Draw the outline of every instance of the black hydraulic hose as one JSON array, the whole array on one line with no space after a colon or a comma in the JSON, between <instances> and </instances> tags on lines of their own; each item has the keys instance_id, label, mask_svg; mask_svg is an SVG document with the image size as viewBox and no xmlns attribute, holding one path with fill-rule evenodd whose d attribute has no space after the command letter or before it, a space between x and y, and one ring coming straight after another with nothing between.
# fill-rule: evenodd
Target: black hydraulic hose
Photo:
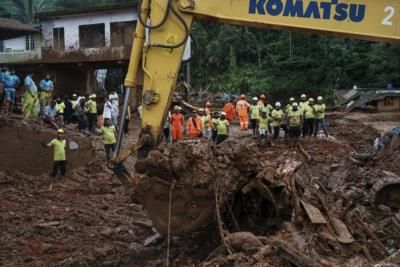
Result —
<instances>
[{"instance_id":1,"label":"black hydraulic hose","mask_svg":"<svg viewBox=\"0 0 400 267\"><path fill-rule=\"evenodd\" d=\"M174 14L182 24L185 29L185 36L183 40L179 43L174 45L154 44L150 44L151 47L156 47L169 49L173 49L178 48L185 44L187 41L189 37L190 31L188 26L184 19L182 17L176 10L173 6L169 0L169 8Z\"/></svg>"},{"instance_id":2,"label":"black hydraulic hose","mask_svg":"<svg viewBox=\"0 0 400 267\"><path fill-rule=\"evenodd\" d=\"M141 9L142 8L142 4L143 0L139 0L138 5L138 19L139 21L145 28L150 29L156 29L160 27L164 24L168 17L170 9L170 6L171 0L168 0L167 8L164 14L164 16L160 23L156 25L149 25L145 22L143 21Z\"/></svg>"}]
</instances>

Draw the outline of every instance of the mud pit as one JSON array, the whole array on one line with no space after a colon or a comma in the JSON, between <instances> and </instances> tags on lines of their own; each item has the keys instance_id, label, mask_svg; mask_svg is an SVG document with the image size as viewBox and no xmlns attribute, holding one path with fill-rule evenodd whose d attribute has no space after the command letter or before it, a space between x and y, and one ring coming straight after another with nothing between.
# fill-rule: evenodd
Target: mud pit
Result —
<instances>
[{"instance_id":1,"label":"mud pit","mask_svg":"<svg viewBox=\"0 0 400 267\"><path fill-rule=\"evenodd\" d=\"M283 141L272 147L257 147L256 140L251 137L239 137L218 147L205 144L182 144L172 147L164 146L153 152L152 161L143 161L138 164L136 178L163 179L166 185L160 187L158 183L134 180L144 192L155 195L159 201L169 200L169 182L172 178L191 187L202 189L204 199L201 204L210 208L212 215L197 231L185 235L171 236L170 266L369 266L382 260L400 248L400 215L396 209L381 204L374 205L373 191L377 182L385 177L384 170L400 175L397 162L387 162L398 158L399 140L393 140L388 149L380 152L372 159L361 162L352 157L355 148L368 150L369 141L375 133L360 123L355 134L361 136L360 141L352 145L354 135L340 134L337 141L308 139L301 140L301 149L291 150ZM166 266L167 235L156 236L150 217L136 202L136 195L132 196L105 166L103 152L99 151L89 163L70 171L68 176L52 183L45 175L27 175L20 172L9 171L0 175L0 224L4 230L0 238L0 265L9 266ZM304 208L312 206L319 210L326 222L314 224ZM179 209L187 214L194 211L193 207L181 205L183 198L177 198L172 210L173 218ZM342 127L341 117L332 118L333 132L349 133L348 129ZM167 205L153 202L160 213L166 214ZM271 191L274 203L263 188L259 181ZM344 224L353 240L342 233ZM95 147L101 148L101 140L94 138ZM216 201L220 209L221 219L216 216Z\"/></svg>"},{"instance_id":2,"label":"mud pit","mask_svg":"<svg viewBox=\"0 0 400 267\"><path fill-rule=\"evenodd\" d=\"M52 168L53 154L53 148L43 148L42 143L49 143L56 135L54 130L46 129L23 125L8 125L2 123L0 127L0 171L20 171L26 174L35 175L39 175L50 172ZM72 151L67 148L68 170L84 166L93 159L93 151L91 139L80 136L69 136L67 131L67 140L72 140L79 144L79 149Z\"/></svg>"}]
</instances>

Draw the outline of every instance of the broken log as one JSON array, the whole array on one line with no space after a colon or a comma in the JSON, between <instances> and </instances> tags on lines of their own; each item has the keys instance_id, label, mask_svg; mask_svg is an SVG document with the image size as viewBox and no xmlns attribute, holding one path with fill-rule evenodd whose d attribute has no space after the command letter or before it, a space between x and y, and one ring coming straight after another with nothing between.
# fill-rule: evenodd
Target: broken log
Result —
<instances>
[{"instance_id":1,"label":"broken log","mask_svg":"<svg viewBox=\"0 0 400 267\"><path fill-rule=\"evenodd\" d=\"M321 265L316 261L312 258L305 255L304 253L297 250L293 247L291 247L287 244L283 244L279 242L274 243L274 244L279 250L279 255L286 260L298 267L320 267Z\"/></svg>"},{"instance_id":2,"label":"broken log","mask_svg":"<svg viewBox=\"0 0 400 267\"><path fill-rule=\"evenodd\" d=\"M312 158L310 154L306 151L300 143L298 143L298 147L300 151L309 162Z\"/></svg>"}]
</instances>

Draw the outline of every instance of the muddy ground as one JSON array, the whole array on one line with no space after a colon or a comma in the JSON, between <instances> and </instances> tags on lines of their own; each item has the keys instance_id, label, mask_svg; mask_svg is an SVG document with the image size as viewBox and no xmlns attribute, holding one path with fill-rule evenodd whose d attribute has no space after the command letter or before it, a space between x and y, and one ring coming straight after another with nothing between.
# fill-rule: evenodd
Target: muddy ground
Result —
<instances>
[{"instance_id":1,"label":"muddy ground","mask_svg":"<svg viewBox=\"0 0 400 267\"><path fill-rule=\"evenodd\" d=\"M400 146L400 140L394 139L388 148L363 161L354 157L354 152L361 153L369 152L374 140L381 132L362 121L339 114L330 116L330 132L335 139L301 139L301 148L291 149L282 141L272 147L258 147L255 139L248 134L236 131L234 140L215 150L216 155L222 151L232 151L233 155L238 155L243 147L243 160L234 160L237 156L220 159L216 166L232 176L223 179L265 179L272 186L287 180L278 180L282 167L299 161L302 165L289 177L295 177L298 183L295 187L303 200L317 207L328 220L327 226L312 224L302 208L285 206L282 210L291 211L284 215L275 217L267 212L270 206L253 190L240 195L241 203L247 206L235 213L236 223L226 208L221 208L225 242L221 242L220 220L212 219L195 233L171 237L170 263L174 266L311 266L369 266L380 261L400 249L400 233L398 209L372 203L371 194L377 181L386 176L384 170L400 175L398 150ZM99 137L79 135L71 126L67 130L67 135L86 149L79 150L79 155L70 154L71 163L67 177L50 179L47 174L51 165L51 153L40 145L53 137L55 131L44 129L41 125L27 126L18 120L6 122L0 119L1 153L0 174L0 224L2 231L0 238L0 266L166 266L167 238L163 235L150 242L156 233L148 214L103 162L105 158ZM332 233L328 215L329 211L346 225L355 241L343 243L337 241ZM183 171L177 176L186 179L196 173L184 167L192 162L202 163L193 159L178 166ZM137 127L132 125L133 130L124 146L136 140ZM315 189L323 195L328 212L318 199ZM209 179L216 174L206 176L207 170L203 169L204 184L210 185ZM136 160L132 159L127 164L131 171ZM244 162L239 171L231 166ZM195 146L202 148L203 144L191 145L186 144L182 147ZM297 264L292 258L297 254ZM299 260L308 261L302 265ZM162 176L155 171L154 176Z\"/></svg>"}]
</instances>

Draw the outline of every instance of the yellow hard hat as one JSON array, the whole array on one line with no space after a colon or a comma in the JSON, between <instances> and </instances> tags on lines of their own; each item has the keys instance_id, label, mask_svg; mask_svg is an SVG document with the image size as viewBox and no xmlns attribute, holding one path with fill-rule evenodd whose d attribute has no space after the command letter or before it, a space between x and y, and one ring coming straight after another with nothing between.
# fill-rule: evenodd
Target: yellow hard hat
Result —
<instances>
[{"instance_id":1,"label":"yellow hard hat","mask_svg":"<svg viewBox=\"0 0 400 267\"><path fill-rule=\"evenodd\" d=\"M241 96L240 94L240 99L245 99L246 97L243 93Z\"/></svg>"},{"instance_id":2,"label":"yellow hard hat","mask_svg":"<svg viewBox=\"0 0 400 267\"><path fill-rule=\"evenodd\" d=\"M57 133L64 134L64 130L63 129L59 129L58 128Z\"/></svg>"}]
</instances>

